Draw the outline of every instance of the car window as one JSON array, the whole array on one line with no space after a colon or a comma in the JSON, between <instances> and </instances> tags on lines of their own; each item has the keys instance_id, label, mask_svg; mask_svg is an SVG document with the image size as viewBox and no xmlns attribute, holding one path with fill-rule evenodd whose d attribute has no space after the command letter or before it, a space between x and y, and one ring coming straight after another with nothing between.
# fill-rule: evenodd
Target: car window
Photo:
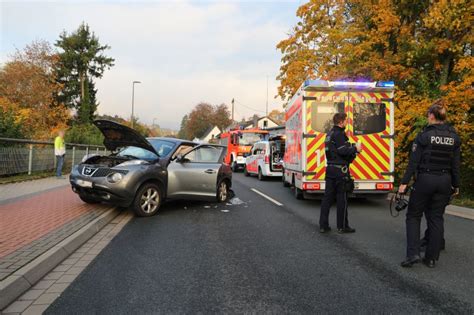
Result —
<instances>
[{"instance_id":1,"label":"car window","mask_svg":"<svg viewBox=\"0 0 474 315\"><path fill-rule=\"evenodd\" d=\"M202 146L188 153L184 157L184 161L194 163L219 163L219 161L224 149L223 147L206 146Z\"/></svg>"},{"instance_id":2,"label":"car window","mask_svg":"<svg viewBox=\"0 0 474 315\"><path fill-rule=\"evenodd\" d=\"M176 144L175 142L163 140L161 139L147 139L152 145L158 154L162 157L168 156L172 151Z\"/></svg>"},{"instance_id":3,"label":"car window","mask_svg":"<svg viewBox=\"0 0 474 315\"><path fill-rule=\"evenodd\" d=\"M173 160L176 156L180 155L184 155L188 152L194 148L194 146L192 145L187 144L183 144L178 148L172 156Z\"/></svg>"},{"instance_id":4,"label":"car window","mask_svg":"<svg viewBox=\"0 0 474 315\"><path fill-rule=\"evenodd\" d=\"M154 160L158 158L158 156L152 152L145 149L138 147L131 146L123 148L119 153L118 151L117 156L129 157L133 157L138 159L149 160Z\"/></svg>"}]
</instances>

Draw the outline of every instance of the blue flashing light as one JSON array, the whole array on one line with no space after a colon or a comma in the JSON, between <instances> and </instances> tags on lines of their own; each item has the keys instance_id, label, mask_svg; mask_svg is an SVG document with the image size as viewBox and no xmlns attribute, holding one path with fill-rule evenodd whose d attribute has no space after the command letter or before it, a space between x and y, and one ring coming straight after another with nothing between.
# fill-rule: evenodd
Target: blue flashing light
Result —
<instances>
[{"instance_id":1,"label":"blue flashing light","mask_svg":"<svg viewBox=\"0 0 474 315\"><path fill-rule=\"evenodd\" d=\"M309 79L304 81L304 87L310 86L317 87L328 87L328 82L324 80L309 80Z\"/></svg>"},{"instance_id":2,"label":"blue flashing light","mask_svg":"<svg viewBox=\"0 0 474 315\"><path fill-rule=\"evenodd\" d=\"M377 82L377 87L395 87L395 85L394 81L379 81L381 82Z\"/></svg>"}]
</instances>

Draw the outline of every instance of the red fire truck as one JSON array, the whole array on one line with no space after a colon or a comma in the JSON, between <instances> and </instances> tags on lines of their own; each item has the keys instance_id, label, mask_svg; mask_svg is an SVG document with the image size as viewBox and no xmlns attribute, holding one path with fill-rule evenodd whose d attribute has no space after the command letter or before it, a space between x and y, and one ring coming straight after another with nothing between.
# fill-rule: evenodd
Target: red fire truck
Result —
<instances>
[{"instance_id":1,"label":"red fire truck","mask_svg":"<svg viewBox=\"0 0 474 315\"><path fill-rule=\"evenodd\" d=\"M325 138L332 126L332 118L335 113L344 112L348 115L347 133L351 143L361 142L363 151L359 154L350 167L350 172L355 181L354 195L359 196L368 195L373 196L377 195L381 196L385 195L393 188L394 174L394 109L393 100L395 87L393 82L347 82L316 80L307 80L301 86L290 102L286 114L286 150L284 160L283 184L294 188L295 197L299 199L324 193L326 160L325 155Z\"/></svg>"},{"instance_id":2,"label":"red fire truck","mask_svg":"<svg viewBox=\"0 0 474 315\"><path fill-rule=\"evenodd\" d=\"M236 130L232 130L225 132L220 135L220 144L227 146L227 153L226 157L224 161L231 166L234 172L244 167L246 158L245 157L250 151L252 146L257 142L261 140L269 132L264 130L258 129L244 129L242 130L238 129Z\"/></svg>"}]
</instances>

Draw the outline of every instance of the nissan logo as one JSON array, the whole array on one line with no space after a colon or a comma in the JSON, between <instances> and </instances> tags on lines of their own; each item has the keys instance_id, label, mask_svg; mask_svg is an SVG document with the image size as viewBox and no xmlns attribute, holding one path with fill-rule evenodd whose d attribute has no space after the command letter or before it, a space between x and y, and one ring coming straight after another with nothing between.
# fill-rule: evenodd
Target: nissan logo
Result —
<instances>
[{"instance_id":1,"label":"nissan logo","mask_svg":"<svg viewBox=\"0 0 474 315\"><path fill-rule=\"evenodd\" d=\"M87 176L91 176L95 171L96 169L95 168L85 167L83 170L83 175Z\"/></svg>"}]
</instances>

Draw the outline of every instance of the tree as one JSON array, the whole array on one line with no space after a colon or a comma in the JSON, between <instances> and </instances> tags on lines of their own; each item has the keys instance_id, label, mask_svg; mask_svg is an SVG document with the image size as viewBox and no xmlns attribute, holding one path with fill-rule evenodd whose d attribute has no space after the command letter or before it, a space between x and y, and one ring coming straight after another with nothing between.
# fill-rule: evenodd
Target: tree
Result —
<instances>
[{"instance_id":1,"label":"tree","mask_svg":"<svg viewBox=\"0 0 474 315\"><path fill-rule=\"evenodd\" d=\"M60 91L62 87L55 79L56 75L55 69L58 58L56 53L52 49L48 42L42 41L37 41L27 46L21 51L17 51L4 65L0 70L0 97L4 98L2 107L4 111L14 113L16 122L21 122L23 132L25 137L41 139L49 139L57 129L65 129L70 118L69 110L61 103L58 103L54 95Z\"/></svg>"},{"instance_id":2,"label":"tree","mask_svg":"<svg viewBox=\"0 0 474 315\"><path fill-rule=\"evenodd\" d=\"M214 106L207 103L200 103L187 115L183 117L180 130L178 137L184 136L184 138L188 139L201 138L207 129L216 125L219 129L223 130L228 127L231 123L230 113L225 104L217 105Z\"/></svg>"},{"instance_id":3,"label":"tree","mask_svg":"<svg viewBox=\"0 0 474 315\"><path fill-rule=\"evenodd\" d=\"M448 117L460 134L463 142L462 154L463 174L474 175L474 155L471 149L474 141L472 117L474 103L473 80L473 56L472 43L474 42L472 4L470 0L435 1L357 0L346 1L338 0L312 0L298 8L297 14L300 19L287 38L278 43L277 47L283 54L279 77L279 96L285 100L290 99L305 78L346 79L394 80L397 86L395 118L396 128L396 164L402 170L406 164L410 145L415 135L426 123L425 117L427 107L437 98L444 98L448 106Z\"/></svg>"},{"instance_id":4,"label":"tree","mask_svg":"<svg viewBox=\"0 0 474 315\"><path fill-rule=\"evenodd\" d=\"M275 121L278 125L283 125L285 122L285 113L281 111L277 110L279 109L273 109L268 115L268 117Z\"/></svg>"},{"instance_id":5,"label":"tree","mask_svg":"<svg viewBox=\"0 0 474 315\"><path fill-rule=\"evenodd\" d=\"M184 115L181 122L180 128L178 134L178 138L185 139L189 139L187 129L188 115Z\"/></svg>"},{"instance_id":6,"label":"tree","mask_svg":"<svg viewBox=\"0 0 474 315\"><path fill-rule=\"evenodd\" d=\"M55 44L63 51L59 54L58 75L58 80L64 86L61 92L57 94L58 99L64 102L67 106L76 110L76 118L78 123L89 123L92 121L98 105L95 99L96 90L92 79L101 78L105 70L111 68L114 64L114 59L104 55L103 52L111 47L107 45L101 45L98 39L86 23L82 23L77 30L69 34L65 31L61 34L59 39Z\"/></svg>"},{"instance_id":7,"label":"tree","mask_svg":"<svg viewBox=\"0 0 474 315\"><path fill-rule=\"evenodd\" d=\"M13 109L14 105L9 102L6 98L0 97L0 137L11 138L24 138L23 133L21 121L18 120Z\"/></svg>"}]
</instances>

